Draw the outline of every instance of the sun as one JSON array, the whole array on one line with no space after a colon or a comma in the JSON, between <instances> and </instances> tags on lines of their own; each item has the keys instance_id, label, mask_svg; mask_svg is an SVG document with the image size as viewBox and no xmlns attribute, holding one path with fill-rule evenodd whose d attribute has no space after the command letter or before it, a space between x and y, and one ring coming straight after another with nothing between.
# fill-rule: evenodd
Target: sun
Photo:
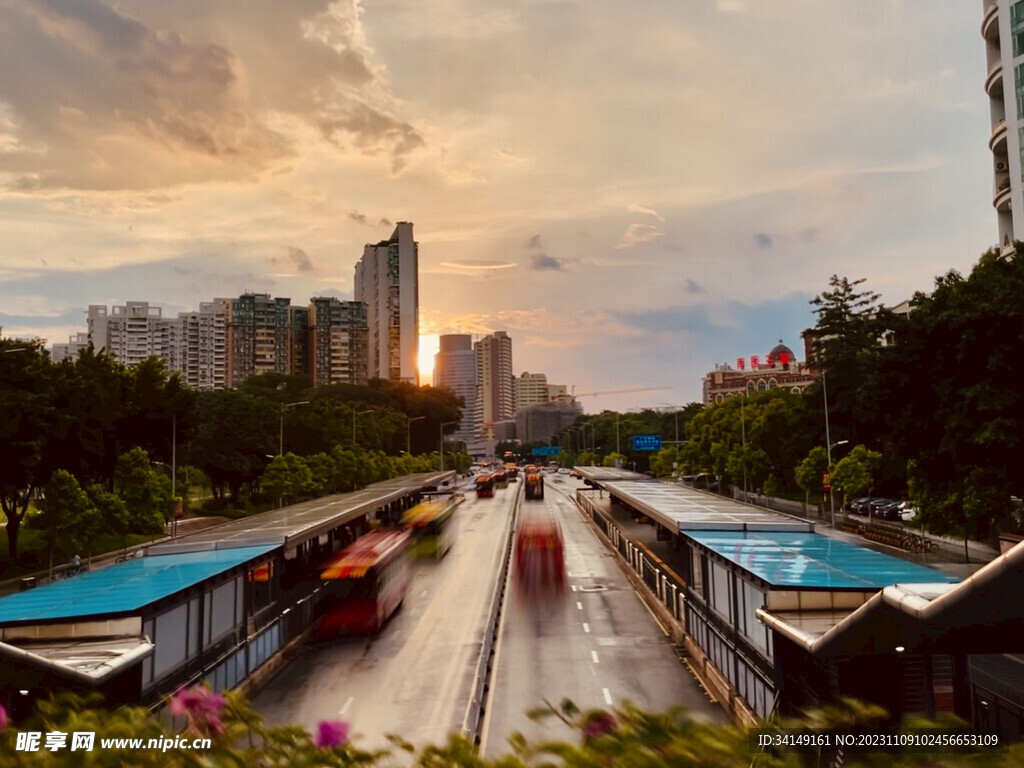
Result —
<instances>
[{"instance_id":1,"label":"sun","mask_svg":"<svg viewBox=\"0 0 1024 768\"><path fill-rule=\"evenodd\" d=\"M439 334L427 334L419 336L418 368L419 378L419 383L421 386L433 384L434 355L439 351Z\"/></svg>"}]
</instances>

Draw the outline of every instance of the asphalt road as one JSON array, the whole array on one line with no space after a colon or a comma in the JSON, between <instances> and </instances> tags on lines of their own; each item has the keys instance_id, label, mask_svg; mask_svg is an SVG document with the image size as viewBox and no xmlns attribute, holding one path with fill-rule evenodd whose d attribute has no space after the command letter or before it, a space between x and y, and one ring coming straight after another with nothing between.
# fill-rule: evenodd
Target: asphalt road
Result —
<instances>
[{"instance_id":1,"label":"asphalt road","mask_svg":"<svg viewBox=\"0 0 1024 768\"><path fill-rule=\"evenodd\" d=\"M485 756L494 757L509 751L507 738L518 730L531 739L574 739L579 737L553 717L539 723L530 720L525 712L544 705L545 700L557 706L566 697L581 709L610 707L626 700L644 708L660 711L679 704L718 722L725 719L720 707L712 703L678 659L668 638L635 593L613 556L566 496L582 484L563 475L558 482L548 475L544 501L523 501L523 514L551 514L559 521L564 539L569 590L563 600L541 605L525 604L516 597L514 583L500 629L495 672L482 741Z\"/></svg>"}]
</instances>

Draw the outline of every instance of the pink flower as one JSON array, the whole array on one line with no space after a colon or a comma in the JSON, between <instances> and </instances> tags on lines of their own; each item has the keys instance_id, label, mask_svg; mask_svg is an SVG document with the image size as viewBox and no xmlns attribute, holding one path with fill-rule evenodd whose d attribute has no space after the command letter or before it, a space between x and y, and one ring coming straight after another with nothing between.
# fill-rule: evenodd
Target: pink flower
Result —
<instances>
[{"instance_id":1,"label":"pink flower","mask_svg":"<svg viewBox=\"0 0 1024 768\"><path fill-rule=\"evenodd\" d=\"M8 716L6 711L2 705L0 705L0 730L3 730L6 726L8 722Z\"/></svg>"},{"instance_id":2,"label":"pink flower","mask_svg":"<svg viewBox=\"0 0 1024 768\"><path fill-rule=\"evenodd\" d=\"M321 749L338 747L346 741L348 737L349 725L342 721L321 721L318 727L318 733L316 741L316 746Z\"/></svg>"},{"instance_id":3,"label":"pink flower","mask_svg":"<svg viewBox=\"0 0 1024 768\"><path fill-rule=\"evenodd\" d=\"M172 716L185 717L190 730L209 735L221 735L225 730L224 725L220 719L220 715L226 704L226 700L224 696L212 692L204 686L197 685L189 689L181 689L172 696L168 709Z\"/></svg>"},{"instance_id":4,"label":"pink flower","mask_svg":"<svg viewBox=\"0 0 1024 768\"><path fill-rule=\"evenodd\" d=\"M609 713L601 711L589 713L583 723L582 730L583 734L586 739L593 739L612 732L617 728L617 721L614 716Z\"/></svg>"}]
</instances>

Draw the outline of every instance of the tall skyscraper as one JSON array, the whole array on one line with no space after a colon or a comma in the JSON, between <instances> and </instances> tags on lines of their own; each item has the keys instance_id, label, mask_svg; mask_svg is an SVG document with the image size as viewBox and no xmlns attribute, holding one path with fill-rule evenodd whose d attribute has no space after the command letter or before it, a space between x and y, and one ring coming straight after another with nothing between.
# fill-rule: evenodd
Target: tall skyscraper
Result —
<instances>
[{"instance_id":1,"label":"tall skyscraper","mask_svg":"<svg viewBox=\"0 0 1024 768\"><path fill-rule=\"evenodd\" d=\"M355 299L366 304L369 333L368 376L418 383L418 245L413 238L413 223L399 221L390 239L374 245L366 244L362 258L355 266Z\"/></svg>"},{"instance_id":2,"label":"tall skyscraper","mask_svg":"<svg viewBox=\"0 0 1024 768\"><path fill-rule=\"evenodd\" d=\"M290 374L290 332L291 328L289 314L290 298L272 298L267 294L246 293L236 299L228 300L227 335L228 364L227 373L228 386L234 388L251 376L269 372Z\"/></svg>"},{"instance_id":3,"label":"tall skyscraper","mask_svg":"<svg viewBox=\"0 0 1024 768\"><path fill-rule=\"evenodd\" d=\"M479 397L478 408L482 424L485 429L497 422L511 420L515 415L515 402L514 377L512 363L512 340L505 331L498 331L481 339L476 344Z\"/></svg>"},{"instance_id":4,"label":"tall skyscraper","mask_svg":"<svg viewBox=\"0 0 1024 768\"><path fill-rule=\"evenodd\" d=\"M367 379L368 330L366 304L356 301L343 301L328 297L313 297L308 310L310 336L309 345L309 365L314 385L342 383L353 384L365 384Z\"/></svg>"},{"instance_id":5,"label":"tall skyscraper","mask_svg":"<svg viewBox=\"0 0 1024 768\"><path fill-rule=\"evenodd\" d=\"M439 342L439 351L435 356L433 383L434 387L446 387L464 400L463 415L459 428L451 437L469 444L477 437L479 430L477 403L477 355L473 348L471 336L460 334L440 335Z\"/></svg>"},{"instance_id":6,"label":"tall skyscraper","mask_svg":"<svg viewBox=\"0 0 1024 768\"><path fill-rule=\"evenodd\" d=\"M987 64L986 91L990 97L991 133L989 140L994 171L993 204L997 212L1000 247L1006 252L1012 249L1014 240L1023 238L1015 233L1014 221L1024 222L1024 157L1024 61L1024 4L1018 0L983 0L984 10L981 31L986 42Z\"/></svg>"}]
</instances>

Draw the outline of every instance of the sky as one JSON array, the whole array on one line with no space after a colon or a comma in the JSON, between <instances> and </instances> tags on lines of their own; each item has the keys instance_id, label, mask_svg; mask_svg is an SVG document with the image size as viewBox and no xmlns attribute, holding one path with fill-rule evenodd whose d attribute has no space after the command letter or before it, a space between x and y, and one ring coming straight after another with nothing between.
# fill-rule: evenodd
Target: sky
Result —
<instances>
[{"instance_id":1,"label":"sky","mask_svg":"<svg viewBox=\"0 0 1024 768\"><path fill-rule=\"evenodd\" d=\"M586 411L684 404L701 398L701 377L716 364L765 353L781 339L803 357L800 332L814 323L809 300L826 289L832 274L862 279L891 306L932 285L948 269L967 271L996 238L980 3L912 0L434 0L174 0L0 0L0 322L5 336L39 336L58 342L85 328L86 306L146 299L172 317L213 298L257 290L305 304L312 295L352 299L354 267L365 244L389 237L396 221L412 221L419 246L421 334L509 332L514 366L588 393L654 387L665 389L587 397Z\"/></svg>"}]
</instances>

